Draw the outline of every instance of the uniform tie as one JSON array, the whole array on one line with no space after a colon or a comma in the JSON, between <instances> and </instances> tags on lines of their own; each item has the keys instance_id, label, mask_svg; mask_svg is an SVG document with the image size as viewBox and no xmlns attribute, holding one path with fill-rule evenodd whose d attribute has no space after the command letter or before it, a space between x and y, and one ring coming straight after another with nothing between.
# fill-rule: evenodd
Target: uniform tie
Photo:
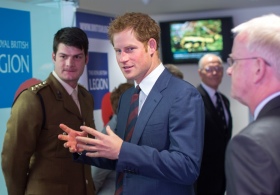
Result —
<instances>
[{"instance_id":1,"label":"uniform tie","mask_svg":"<svg viewBox=\"0 0 280 195\"><path fill-rule=\"evenodd\" d=\"M78 98L78 94L76 89L74 89L71 95L79 110L80 112L80 106Z\"/></svg>"},{"instance_id":2,"label":"uniform tie","mask_svg":"<svg viewBox=\"0 0 280 195\"><path fill-rule=\"evenodd\" d=\"M126 127L125 135L124 139L125 141L130 142L134 129L137 119L138 115L139 99L139 94L141 90L139 86L140 85L137 85L131 99L130 106L129 115ZM122 172L118 173L117 174L116 188L115 195L121 195L123 191L123 181L124 173Z\"/></svg>"}]
</instances>

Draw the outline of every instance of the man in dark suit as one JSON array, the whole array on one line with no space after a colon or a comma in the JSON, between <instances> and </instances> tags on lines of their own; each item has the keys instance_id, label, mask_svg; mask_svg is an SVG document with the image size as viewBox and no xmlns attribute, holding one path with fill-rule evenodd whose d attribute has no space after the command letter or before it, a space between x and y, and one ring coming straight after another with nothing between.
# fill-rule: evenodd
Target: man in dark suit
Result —
<instances>
[{"instance_id":1,"label":"man in dark suit","mask_svg":"<svg viewBox=\"0 0 280 195\"><path fill-rule=\"evenodd\" d=\"M78 80L82 74L88 61L88 40L86 34L80 29L75 27L60 29L54 36L52 57L54 64L54 70L46 80L23 91L14 102L12 108L11 115L7 123L7 130L5 135L2 153L2 168L8 192L9 195L37 194L56 195L91 195L95 194L94 187L92 179L90 166L73 162L68 150L63 147L63 143L57 139L58 134L63 133L57 126L62 122L76 129L81 125L85 124L92 127L95 127L93 119L93 97L86 89L78 84ZM74 100L70 94L77 89L78 104L76 105Z\"/></svg>"},{"instance_id":2,"label":"man in dark suit","mask_svg":"<svg viewBox=\"0 0 280 195\"><path fill-rule=\"evenodd\" d=\"M72 152L83 152L80 156L76 153L73 155L77 161L109 169L115 169L122 178L115 182L123 181L122 187L116 190L117 194L134 195L154 194L167 195L173 194L180 195L187 195L194 194L193 185L199 175L203 144L204 118L204 112L203 101L200 94L192 85L181 79L174 76L164 67L159 58L159 50L160 29L157 23L147 15L140 13L127 13L116 18L109 26L109 36L116 53L117 62L124 75L128 80L133 79L136 85L141 87L139 102L138 117L130 140L124 141L125 131L129 114L130 101L134 91L134 87L126 91L120 99L117 121L116 134L107 126L107 135L85 126L80 127L84 131L96 137L96 139L84 137L64 125L59 126L69 135L59 135L59 139L67 141L64 145Z\"/></svg>"},{"instance_id":3,"label":"man in dark suit","mask_svg":"<svg viewBox=\"0 0 280 195\"><path fill-rule=\"evenodd\" d=\"M225 171L225 152L227 144L231 137L232 131L232 119L230 111L230 105L229 101L222 93L218 92L218 88L222 80L223 74L223 67L221 58L214 54L205 54L199 61L199 65L198 72L201 79L201 84L197 88L203 98L205 109L205 120L204 143L203 155L200 174L196 184L196 189L197 195L224 195L226 186ZM217 109L217 100L216 91L222 100L222 109L225 115L220 116ZM223 116L225 120L225 124L223 119Z\"/></svg>"},{"instance_id":4,"label":"man in dark suit","mask_svg":"<svg viewBox=\"0 0 280 195\"><path fill-rule=\"evenodd\" d=\"M248 107L255 120L242 130L229 142L226 153L226 162L227 194L230 195L253 194L280 195L280 95L280 59L279 55L280 49L280 17L272 14L261 16L262 17L255 18L239 25L232 30L235 35L232 51L228 59L229 67L226 72L232 77L231 91L231 95L236 99Z\"/></svg>"}]
</instances>

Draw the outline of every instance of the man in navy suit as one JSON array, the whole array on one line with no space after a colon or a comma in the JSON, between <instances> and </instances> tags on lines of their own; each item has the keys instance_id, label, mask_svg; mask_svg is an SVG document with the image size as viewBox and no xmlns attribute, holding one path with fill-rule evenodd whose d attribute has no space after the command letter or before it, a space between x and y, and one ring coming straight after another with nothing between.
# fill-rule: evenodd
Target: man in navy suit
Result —
<instances>
[{"instance_id":1,"label":"man in navy suit","mask_svg":"<svg viewBox=\"0 0 280 195\"><path fill-rule=\"evenodd\" d=\"M203 98L205 109L205 120L204 143L203 155L200 174L196 184L196 195L224 195L226 187L225 168L225 153L227 144L231 137L232 129L232 119L230 111L230 102L223 94L218 91L219 86L222 80L224 71L222 61L220 57L214 54L208 54L204 55L199 61L198 72L201 79L201 84L197 88ZM217 98L215 93L218 93L222 102L224 115L226 123L224 123L221 116L219 116L217 109Z\"/></svg>"},{"instance_id":2,"label":"man in navy suit","mask_svg":"<svg viewBox=\"0 0 280 195\"><path fill-rule=\"evenodd\" d=\"M174 76L164 67L159 58L159 49L160 29L157 23L146 14L138 13L127 13L116 18L109 26L109 36L116 53L116 58L120 68L127 80L134 80L135 85L139 85L141 89L140 93L138 117L131 141L123 141L129 112L129 103L133 93L134 87L126 91L120 99L117 120L116 134L107 126L107 136L91 128L83 126L84 134L77 133L64 125L59 126L69 135L60 135L59 139L67 141L63 147L68 147L71 152L82 152L81 156L76 153L73 155L77 161L108 169L112 169L120 173L124 173L122 195L140 195L153 194L168 195L172 194L181 195L187 195L194 194L194 184L199 174L203 147L204 123L204 107L202 98L197 89L187 82ZM84 137L86 132L93 135L96 139Z\"/></svg>"},{"instance_id":3,"label":"man in navy suit","mask_svg":"<svg viewBox=\"0 0 280 195\"><path fill-rule=\"evenodd\" d=\"M269 195L280 195L280 94L280 22L280 17L272 14L253 19L239 25L231 31L236 34L233 45L232 52L229 56L228 61L230 67L226 71L232 77L231 92L232 97L236 99L248 107L255 120L238 133L229 143L226 152L227 195L236 195L251 194L258 195L262 194Z\"/></svg>"}]
</instances>

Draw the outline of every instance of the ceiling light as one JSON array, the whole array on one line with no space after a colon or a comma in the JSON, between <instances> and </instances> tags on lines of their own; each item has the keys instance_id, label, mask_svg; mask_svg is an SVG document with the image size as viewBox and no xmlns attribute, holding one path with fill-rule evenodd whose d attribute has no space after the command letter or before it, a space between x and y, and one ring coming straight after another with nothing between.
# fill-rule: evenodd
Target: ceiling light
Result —
<instances>
[{"instance_id":1,"label":"ceiling light","mask_svg":"<svg viewBox=\"0 0 280 195\"><path fill-rule=\"evenodd\" d=\"M142 0L142 2L146 5L150 3L150 0Z\"/></svg>"}]
</instances>

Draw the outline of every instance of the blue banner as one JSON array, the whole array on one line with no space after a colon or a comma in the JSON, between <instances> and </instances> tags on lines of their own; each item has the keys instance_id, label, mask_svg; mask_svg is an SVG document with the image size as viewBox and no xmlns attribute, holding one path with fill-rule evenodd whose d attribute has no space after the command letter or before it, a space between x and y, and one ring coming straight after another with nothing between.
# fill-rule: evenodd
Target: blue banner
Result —
<instances>
[{"instance_id":1,"label":"blue banner","mask_svg":"<svg viewBox=\"0 0 280 195\"><path fill-rule=\"evenodd\" d=\"M94 52L89 50L89 62L87 65L88 84L88 88L89 92L93 95L95 103L94 110L101 110L101 104L103 96L109 91L109 85L108 62L108 53L103 52L99 51L99 45L94 45L89 48L94 48ZM90 41L91 40L95 40L100 41L104 40L108 41L108 28L110 21L114 18L110 17L78 12L76 14L77 27L78 27L85 31Z\"/></svg>"},{"instance_id":2,"label":"blue banner","mask_svg":"<svg viewBox=\"0 0 280 195\"><path fill-rule=\"evenodd\" d=\"M111 17L97 15L86 13L82 13L78 12L76 13L77 19L77 26L86 32L89 38L103 39L108 40L108 28L109 24L113 18Z\"/></svg>"},{"instance_id":3,"label":"blue banner","mask_svg":"<svg viewBox=\"0 0 280 195\"><path fill-rule=\"evenodd\" d=\"M12 106L12 104L16 90L25 80L32 78L32 66L31 43L31 34L30 13L26 11L22 11L2 8L0 8L0 25L2 29L0 33L0 90L3 93L0 97L0 108L7 108Z\"/></svg>"},{"instance_id":4,"label":"blue banner","mask_svg":"<svg viewBox=\"0 0 280 195\"><path fill-rule=\"evenodd\" d=\"M95 109L101 109L101 105L103 96L109 91L109 85L108 64L108 55L105 53L89 52L89 62L87 70L88 72L88 89L93 96L95 101Z\"/></svg>"}]
</instances>

